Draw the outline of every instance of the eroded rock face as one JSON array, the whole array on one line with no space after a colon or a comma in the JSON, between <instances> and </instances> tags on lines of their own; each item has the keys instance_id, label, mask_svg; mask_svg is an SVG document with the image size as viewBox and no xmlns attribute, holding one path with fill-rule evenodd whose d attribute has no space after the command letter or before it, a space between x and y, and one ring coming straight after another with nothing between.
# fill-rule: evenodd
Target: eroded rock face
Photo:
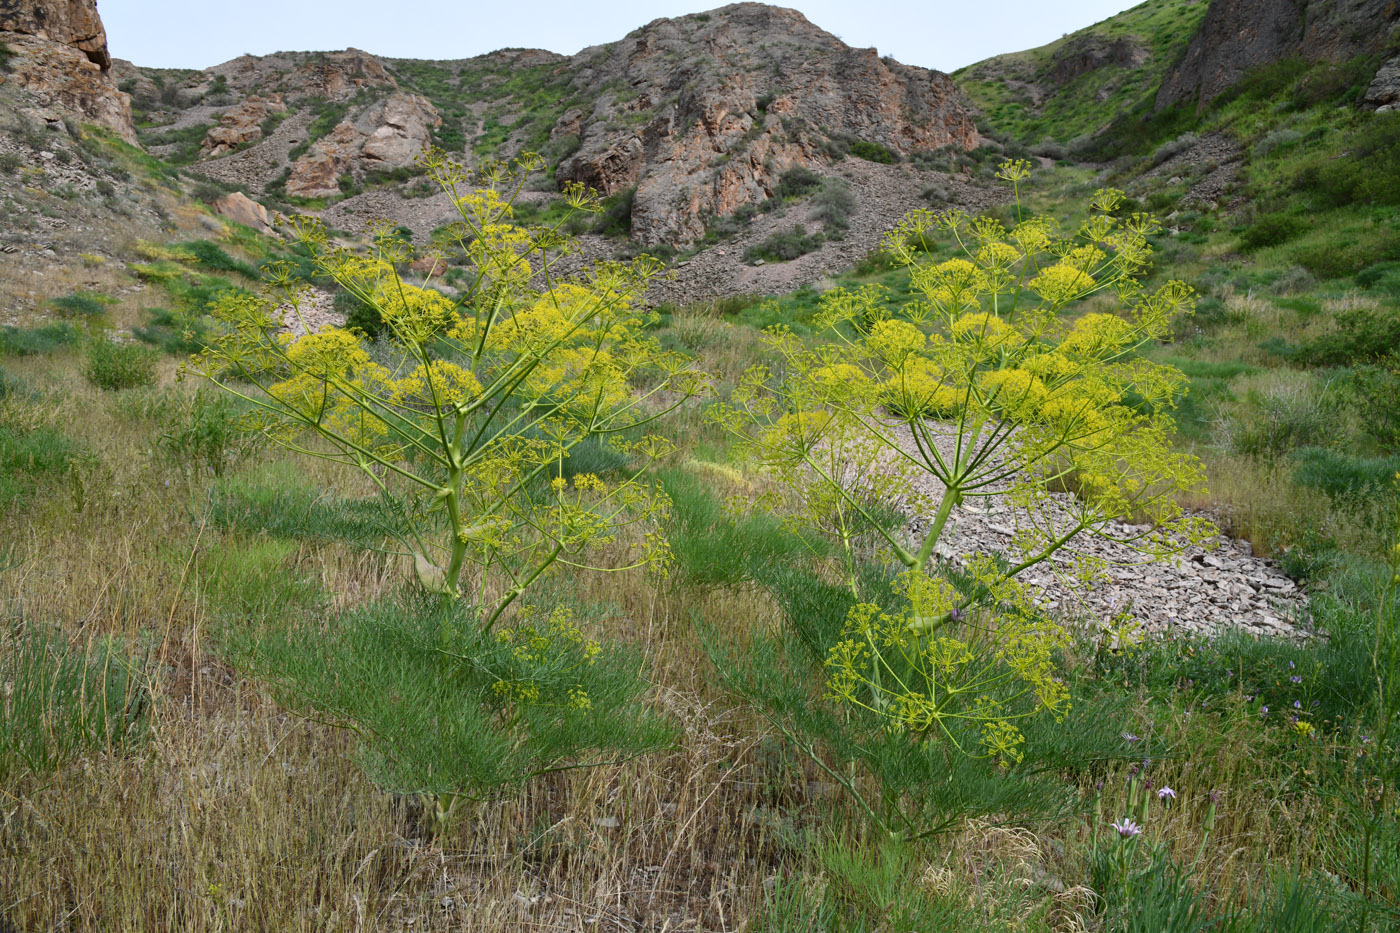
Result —
<instances>
[{"instance_id":1,"label":"eroded rock face","mask_svg":"<svg viewBox=\"0 0 1400 933\"><path fill-rule=\"evenodd\" d=\"M29 94L47 120L49 108L108 127L133 144L137 143L129 97L120 91L110 73L111 63L105 32L93 0L0 0L0 37L13 53L9 66L12 78Z\"/></svg>"},{"instance_id":2,"label":"eroded rock face","mask_svg":"<svg viewBox=\"0 0 1400 933\"><path fill-rule=\"evenodd\" d=\"M863 140L902 154L950 145L973 149L979 140L970 108L947 75L881 58L874 49L854 49L807 21L798 11L744 2L703 15L657 20L609 46L584 50L571 61L575 84L594 105L589 113L565 113L554 134L579 133L581 148L561 164L557 176L612 194L635 185L631 231L642 244L684 244L703 236L706 218L770 198L783 172L795 165L820 165L830 160L824 147L832 136Z\"/></svg>"},{"instance_id":3,"label":"eroded rock face","mask_svg":"<svg viewBox=\"0 0 1400 933\"><path fill-rule=\"evenodd\" d=\"M18 33L70 47L82 52L103 71L110 69L111 63L105 31L93 0L0 0L0 32Z\"/></svg>"},{"instance_id":4,"label":"eroded rock face","mask_svg":"<svg viewBox=\"0 0 1400 933\"><path fill-rule=\"evenodd\" d=\"M201 156L214 157L235 150L241 146L257 142L263 137L262 122L272 115L286 113L287 109L280 93L266 98L256 95L248 98L238 106L224 114L219 124L207 133L201 145Z\"/></svg>"},{"instance_id":5,"label":"eroded rock face","mask_svg":"<svg viewBox=\"0 0 1400 933\"><path fill-rule=\"evenodd\" d=\"M432 130L441 126L442 121L433 105L425 97L398 92L366 111L356 123L359 128L372 127L359 153L360 164L367 171L387 171L411 165L424 148L432 144Z\"/></svg>"},{"instance_id":6,"label":"eroded rock face","mask_svg":"<svg viewBox=\"0 0 1400 933\"><path fill-rule=\"evenodd\" d=\"M1312 61L1341 61L1359 55L1388 51L1400 37L1400 4L1392 0L1213 0L1181 63L1167 74L1156 99L1158 109L1186 102L1202 107L1238 81L1248 69L1297 55Z\"/></svg>"},{"instance_id":7,"label":"eroded rock face","mask_svg":"<svg viewBox=\"0 0 1400 933\"><path fill-rule=\"evenodd\" d=\"M377 87L398 88L397 82L377 57L358 49L351 48L340 51L317 53L276 53L264 56L245 55L207 69L189 83L192 90L203 90L221 77L227 89L236 94L251 94L255 88L295 97L311 96L332 99L351 97L360 90Z\"/></svg>"},{"instance_id":8,"label":"eroded rock face","mask_svg":"<svg viewBox=\"0 0 1400 933\"><path fill-rule=\"evenodd\" d=\"M1400 55L1384 63L1378 71L1362 101L1363 105L1381 112L1400 110Z\"/></svg>"},{"instance_id":9,"label":"eroded rock face","mask_svg":"<svg viewBox=\"0 0 1400 933\"><path fill-rule=\"evenodd\" d=\"M326 197L339 193L341 179L348 172L389 171L411 165L423 149L432 143L431 131L442 124L434 106L426 98L397 91L384 100L368 108L353 121L342 122L327 136L318 141L293 164L285 189L289 194L301 197Z\"/></svg>"}]
</instances>

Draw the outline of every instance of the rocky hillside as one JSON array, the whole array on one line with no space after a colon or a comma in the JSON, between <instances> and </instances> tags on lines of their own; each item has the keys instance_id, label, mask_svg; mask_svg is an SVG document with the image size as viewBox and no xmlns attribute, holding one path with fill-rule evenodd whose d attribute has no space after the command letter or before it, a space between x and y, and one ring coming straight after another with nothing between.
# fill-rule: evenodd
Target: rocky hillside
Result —
<instances>
[{"instance_id":1,"label":"rocky hillside","mask_svg":"<svg viewBox=\"0 0 1400 933\"><path fill-rule=\"evenodd\" d=\"M306 199L332 199L406 178L421 147L433 142L472 161L533 149L547 155L554 185L577 180L609 196L627 194L631 235L641 245L681 247L703 238L712 219L773 198L783 174L794 167L822 170L851 152L885 163L948 146L967 151L979 143L970 107L946 75L880 57L875 49L852 49L793 10L746 2L678 19L658 19L616 42L565 57L537 50L509 50L455 62L382 60L358 51L245 57L195 73L181 74L117 65L123 87L135 95L149 151L226 183L307 208Z\"/></svg>"},{"instance_id":2,"label":"rocky hillside","mask_svg":"<svg viewBox=\"0 0 1400 933\"><path fill-rule=\"evenodd\" d=\"M1185 102L1204 106L1240 80L1252 68L1295 57L1311 61L1340 62L1363 55L1395 54L1400 48L1400 5L1391 0L1213 0L1200 28L1192 38L1182 60L1166 75L1156 99L1158 109Z\"/></svg>"},{"instance_id":3,"label":"rocky hillside","mask_svg":"<svg viewBox=\"0 0 1400 933\"><path fill-rule=\"evenodd\" d=\"M78 117L107 127L129 142L137 140L129 98L119 91L111 73L112 66L105 31L93 0L0 0L0 71L9 72L3 80L16 84L25 94L24 106L32 117L49 124L61 123L65 115Z\"/></svg>"},{"instance_id":4,"label":"rocky hillside","mask_svg":"<svg viewBox=\"0 0 1400 933\"><path fill-rule=\"evenodd\" d=\"M1152 0L1039 48L994 57L954 72L954 80L980 110L983 125L1026 143L1039 144L1048 140L1063 143L1099 130L1118 113L1155 94L1165 75L1179 60L1207 10L1207 0Z\"/></svg>"},{"instance_id":5,"label":"rocky hillside","mask_svg":"<svg viewBox=\"0 0 1400 933\"><path fill-rule=\"evenodd\" d=\"M569 62L574 86L587 103L564 114L552 133L578 136L579 149L560 165L560 177L581 181L608 194L635 186L632 232L643 244L690 242L703 236L706 216L729 214L742 205L760 203L773 195L782 172L796 165L811 167L831 162L832 141L843 139L903 155L950 146L974 148L978 137L969 109L947 76L880 57L875 49L853 49L791 10L745 2L700 15L654 21L608 47L585 50Z\"/></svg>"}]
</instances>

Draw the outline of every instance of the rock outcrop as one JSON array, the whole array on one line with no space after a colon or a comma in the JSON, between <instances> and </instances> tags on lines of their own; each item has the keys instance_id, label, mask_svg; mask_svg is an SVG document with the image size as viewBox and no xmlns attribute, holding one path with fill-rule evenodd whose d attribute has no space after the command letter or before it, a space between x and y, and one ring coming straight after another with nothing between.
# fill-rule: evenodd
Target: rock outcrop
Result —
<instances>
[{"instance_id":1,"label":"rock outcrop","mask_svg":"<svg viewBox=\"0 0 1400 933\"><path fill-rule=\"evenodd\" d=\"M432 104L424 97L396 91L387 98L366 109L355 120L339 123L330 134L319 140L293 164L286 186L287 193L299 197L326 197L339 193L341 179L349 172L382 172L410 166L422 150L432 143L432 130L441 125L441 120Z\"/></svg>"},{"instance_id":2,"label":"rock outcrop","mask_svg":"<svg viewBox=\"0 0 1400 933\"><path fill-rule=\"evenodd\" d=\"M1400 110L1400 55L1384 63L1379 69L1362 101L1363 105L1379 112L1386 112Z\"/></svg>"},{"instance_id":3,"label":"rock outcrop","mask_svg":"<svg viewBox=\"0 0 1400 933\"><path fill-rule=\"evenodd\" d=\"M1213 0L1182 61L1166 75L1155 102L1159 110L1182 102L1202 107L1236 83L1250 69L1296 55L1312 61L1341 61L1360 55L1386 52L1400 40L1400 4L1392 0Z\"/></svg>"},{"instance_id":4,"label":"rock outcrop","mask_svg":"<svg viewBox=\"0 0 1400 933\"><path fill-rule=\"evenodd\" d=\"M262 124L269 116L286 113L287 109L280 93L266 98L256 95L251 96L236 107L224 113L219 124L207 133L201 145L201 155L205 157L216 157L261 140L263 136Z\"/></svg>"},{"instance_id":5,"label":"rock outcrop","mask_svg":"<svg viewBox=\"0 0 1400 933\"><path fill-rule=\"evenodd\" d=\"M581 147L560 165L558 176L611 194L635 186L631 231L643 245L689 243L704 235L706 218L771 198L783 172L795 165L811 166L829 161L832 141L865 141L901 155L948 146L975 148L979 139L969 106L947 75L881 58L874 49L854 49L809 22L798 11L742 2L704 14L655 21L608 46L584 50L570 62L579 96L593 102L587 112L565 112L553 135L579 134Z\"/></svg>"},{"instance_id":6,"label":"rock outcrop","mask_svg":"<svg viewBox=\"0 0 1400 933\"><path fill-rule=\"evenodd\" d=\"M129 97L120 91L110 73L112 63L104 29L93 0L0 0L0 38L11 51L8 67L12 78L36 103L36 115L50 122L69 115L108 127L130 143L137 143Z\"/></svg>"}]
</instances>

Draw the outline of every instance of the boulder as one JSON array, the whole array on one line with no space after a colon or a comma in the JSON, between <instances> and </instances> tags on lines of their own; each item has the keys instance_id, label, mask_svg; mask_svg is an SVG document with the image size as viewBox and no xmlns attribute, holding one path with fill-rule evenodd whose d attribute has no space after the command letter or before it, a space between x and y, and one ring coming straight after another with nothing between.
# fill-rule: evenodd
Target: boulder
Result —
<instances>
[{"instance_id":1,"label":"boulder","mask_svg":"<svg viewBox=\"0 0 1400 933\"><path fill-rule=\"evenodd\" d=\"M387 171L412 165L421 152L432 144L432 131L441 126L442 120L433 106L425 97L395 91L381 104L371 108L357 123L357 128L371 128L359 154L362 167L371 171Z\"/></svg>"},{"instance_id":2,"label":"boulder","mask_svg":"<svg viewBox=\"0 0 1400 933\"><path fill-rule=\"evenodd\" d=\"M273 229L273 215L261 204L251 199L241 192L234 192L218 199L213 205L214 210L223 217L263 233L271 233Z\"/></svg>"},{"instance_id":3,"label":"boulder","mask_svg":"<svg viewBox=\"0 0 1400 933\"><path fill-rule=\"evenodd\" d=\"M219 156L245 145L259 141L263 135L261 124L271 115L285 113L287 109L280 94L274 94L267 98L252 96L233 109L224 113L219 124L208 131L201 145L201 156L206 158Z\"/></svg>"}]
</instances>

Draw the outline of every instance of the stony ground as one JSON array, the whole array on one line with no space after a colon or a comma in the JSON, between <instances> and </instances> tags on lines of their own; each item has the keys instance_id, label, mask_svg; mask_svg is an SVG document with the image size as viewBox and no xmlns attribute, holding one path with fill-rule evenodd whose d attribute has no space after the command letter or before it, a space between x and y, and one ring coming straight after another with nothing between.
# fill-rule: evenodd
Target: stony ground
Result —
<instances>
[{"instance_id":1,"label":"stony ground","mask_svg":"<svg viewBox=\"0 0 1400 933\"><path fill-rule=\"evenodd\" d=\"M1212 635L1234 627L1263 636L1300 636L1304 633L1299 620L1307 599L1274 562L1253 556L1249 543L1220 535L1165 560L1150 559L1126 542L1148 531L1148 527L1113 521L1096 530L1080 532L1046 564L1030 569L1020 579L1034 588L1039 603L1069 621L1101 627L1126 610L1149 634ZM955 508L936 548L939 556L956 564L967 554L990 553L1013 557L1012 542L1018 531L1032 527L1068 529L1071 500L1069 493L1052 493L1046 510L1035 513L1008 503L1002 494L968 500ZM911 485L908 498L896 503L909 517L909 533L919 541L943 495L943 486L929 474L920 474ZM1070 584L1068 571L1077 554L1100 558L1108 565L1107 578L1084 591ZM917 447L907 426L893 423L887 429L904 450L917 457ZM932 428L944 455L952 454L956 436L952 425Z\"/></svg>"}]
</instances>

